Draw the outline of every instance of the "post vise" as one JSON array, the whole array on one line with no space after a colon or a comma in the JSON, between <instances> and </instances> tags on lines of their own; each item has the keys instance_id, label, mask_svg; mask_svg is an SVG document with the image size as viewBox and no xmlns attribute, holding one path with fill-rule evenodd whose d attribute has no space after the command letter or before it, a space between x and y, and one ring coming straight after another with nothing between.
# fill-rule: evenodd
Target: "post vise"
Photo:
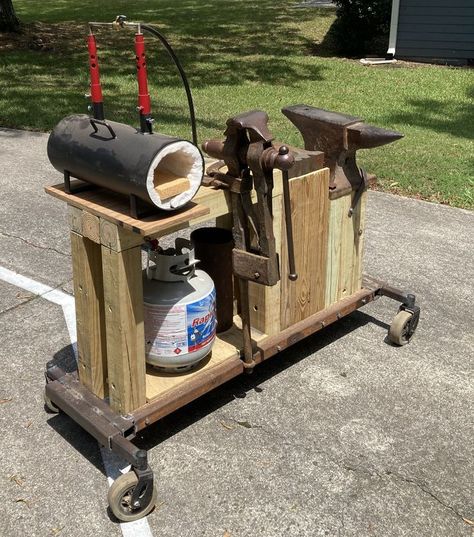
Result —
<instances>
[{"instance_id":1,"label":"post vise","mask_svg":"<svg viewBox=\"0 0 474 537\"><path fill-rule=\"evenodd\" d=\"M208 175L212 176L208 184L231 190L234 246L233 253L233 272L239 283L240 305L244 339L244 360L248 369L253 368L253 351L250 328L249 291L248 281L270 286L275 285L280 279L279 261L275 245L272 210L273 169L281 169L284 186L284 195L289 196L288 181L288 170L294 165L294 157L286 146L275 147L272 142L273 138L268 128L268 116L264 111L253 110L228 119L226 123L225 140L210 140L203 143L202 148L207 154L223 161L208 169ZM290 271L296 280L291 224L291 214L286 214ZM254 206L251 193L255 189L257 201ZM224 165L227 169L223 173Z\"/></svg>"}]
</instances>

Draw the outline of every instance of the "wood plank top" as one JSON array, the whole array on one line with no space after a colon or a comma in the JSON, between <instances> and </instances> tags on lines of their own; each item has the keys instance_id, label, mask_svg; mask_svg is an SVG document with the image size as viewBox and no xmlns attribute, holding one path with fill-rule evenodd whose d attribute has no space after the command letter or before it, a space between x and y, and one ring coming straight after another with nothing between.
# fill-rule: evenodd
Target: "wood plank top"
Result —
<instances>
[{"instance_id":1,"label":"wood plank top","mask_svg":"<svg viewBox=\"0 0 474 537\"><path fill-rule=\"evenodd\" d=\"M143 236L150 236L158 234L164 234L168 229L173 231L178 227L185 227L188 222L209 215L210 211L208 206L193 201L187 204L183 209L171 212L157 210L156 214L139 219L131 218L130 213L128 199L124 196L105 189L95 187L73 194L66 194L63 183L45 187L46 193L70 204ZM76 182L71 182L72 187ZM205 189L214 192L212 189Z\"/></svg>"}]
</instances>

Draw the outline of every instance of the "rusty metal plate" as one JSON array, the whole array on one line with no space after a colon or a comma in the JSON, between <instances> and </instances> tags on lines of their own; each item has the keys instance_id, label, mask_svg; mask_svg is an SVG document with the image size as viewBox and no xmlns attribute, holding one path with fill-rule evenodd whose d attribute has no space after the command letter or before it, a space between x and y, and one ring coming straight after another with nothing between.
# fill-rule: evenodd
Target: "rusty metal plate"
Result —
<instances>
[{"instance_id":1,"label":"rusty metal plate","mask_svg":"<svg viewBox=\"0 0 474 537\"><path fill-rule=\"evenodd\" d=\"M276 254L273 258L269 258L248 252L238 249L233 249L233 270L236 277L263 285L272 286L280 280L278 256Z\"/></svg>"}]
</instances>

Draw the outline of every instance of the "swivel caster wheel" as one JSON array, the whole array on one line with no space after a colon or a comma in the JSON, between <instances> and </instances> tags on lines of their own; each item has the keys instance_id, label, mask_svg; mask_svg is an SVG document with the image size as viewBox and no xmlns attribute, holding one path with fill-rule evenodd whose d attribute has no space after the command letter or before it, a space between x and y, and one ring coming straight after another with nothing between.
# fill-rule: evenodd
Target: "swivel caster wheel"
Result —
<instances>
[{"instance_id":1,"label":"swivel caster wheel","mask_svg":"<svg viewBox=\"0 0 474 537\"><path fill-rule=\"evenodd\" d=\"M390 326L388 333L388 337L389 341L398 346L402 346L409 343L417 327L419 319L419 309L415 312L401 309L394 318Z\"/></svg>"},{"instance_id":2,"label":"swivel caster wheel","mask_svg":"<svg viewBox=\"0 0 474 537\"><path fill-rule=\"evenodd\" d=\"M147 504L139 507L134 507L131 502L133 492L138 482L138 478L134 471L131 471L118 477L113 483L108 492L108 501L110 509L116 518L122 522L128 522L136 520L146 516L152 511L156 504L157 492L154 484L150 500Z\"/></svg>"},{"instance_id":3,"label":"swivel caster wheel","mask_svg":"<svg viewBox=\"0 0 474 537\"><path fill-rule=\"evenodd\" d=\"M61 410L53 403L49 397L48 398L45 392L44 395L44 407L46 412L52 414L58 414Z\"/></svg>"}]
</instances>

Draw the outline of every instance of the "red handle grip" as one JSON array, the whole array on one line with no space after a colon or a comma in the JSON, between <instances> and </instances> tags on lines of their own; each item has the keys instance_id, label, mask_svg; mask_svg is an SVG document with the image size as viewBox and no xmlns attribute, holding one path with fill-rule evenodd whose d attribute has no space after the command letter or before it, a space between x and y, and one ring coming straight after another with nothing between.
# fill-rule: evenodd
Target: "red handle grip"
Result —
<instances>
[{"instance_id":1,"label":"red handle grip","mask_svg":"<svg viewBox=\"0 0 474 537\"><path fill-rule=\"evenodd\" d=\"M137 70L138 92L139 90L138 99L138 107L139 105L141 115L149 115L151 112L151 103L150 96L148 91L147 74L144 37L143 34L135 34L135 47Z\"/></svg>"},{"instance_id":2,"label":"red handle grip","mask_svg":"<svg viewBox=\"0 0 474 537\"><path fill-rule=\"evenodd\" d=\"M100 82L100 76L95 35L91 34L88 37L89 64L90 72L90 83L91 97L92 103L98 104L103 102L102 90Z\"/></svg>"}]
</instances>

